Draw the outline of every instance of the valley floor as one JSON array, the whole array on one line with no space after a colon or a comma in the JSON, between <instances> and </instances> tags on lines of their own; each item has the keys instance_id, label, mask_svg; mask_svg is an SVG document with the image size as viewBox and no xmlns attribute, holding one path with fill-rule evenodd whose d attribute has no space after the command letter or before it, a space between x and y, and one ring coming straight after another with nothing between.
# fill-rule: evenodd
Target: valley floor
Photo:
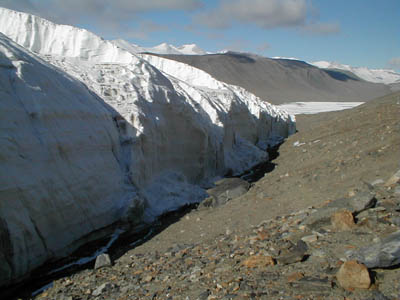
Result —
<instances>
[{"instance_id":1,"label":"valley floor","mask_svg":"<svg viewBox=\"0 0 400 300\"><path fill-rule=\"evenodd\" d=\"M203 208L192 211L147 242L129 251L115 261L112 267L82 271L69 277L55 281L52 288L39 295L35 299L75 300L82 299L309 299L400 299L400 268L388 269L377 268L369 270L372 282L368 289L342 289L335 274L347 258L348 250L356 250L400 230L400 184L384 184L400 167L400 92L367 103L350 110L297 116L298 133L292 136L280 147L275 169L253 185L246 194L217 208ZM330 219L317 218L326 211L324 207L343 201L360 201L366 195L375 195L374 209L370 204L364 211L350 210L357 218L349 230L343 231L330 224Z\"/></svg>"}]
</instances>

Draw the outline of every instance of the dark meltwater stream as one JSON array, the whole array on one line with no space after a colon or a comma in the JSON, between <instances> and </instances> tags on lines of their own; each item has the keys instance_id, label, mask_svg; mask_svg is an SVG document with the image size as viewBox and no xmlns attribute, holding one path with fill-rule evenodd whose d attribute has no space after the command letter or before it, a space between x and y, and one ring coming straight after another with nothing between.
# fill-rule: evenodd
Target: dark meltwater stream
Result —
<instances>
[{"instance_id":1,"label":"dark meltwater stream","mask_svg":"<svg viewBox=\"0 0 400 300\"><path fill-rule=\"evenodd\" d=\"M32 272L30 278L21 283L6 288L0 291L0 299L15 300L20 299L24 300L29 299L52 286L52 281L69 276L81 270L94 268L95 258L102 253L108 253L113 261L117 259L130 250L144 243L165 229L172 224L180 220L181 218L192 210L197 208L198 204L192 204L181 207L179 210L167 213L159 217L157 221L134 231L124 231L118 228L118 224L113 225L114 229L114 234L106 238L91 242L79 248L72 254L66 258L52 263L47 263L43 266ZM268 150L270 160L257 165L250 170L239 176L235 176L252 183L257 181L262 178L265 174L274 170L275 165L272 161L277 157L280 144Z\"/></svg>"}]
</instances>

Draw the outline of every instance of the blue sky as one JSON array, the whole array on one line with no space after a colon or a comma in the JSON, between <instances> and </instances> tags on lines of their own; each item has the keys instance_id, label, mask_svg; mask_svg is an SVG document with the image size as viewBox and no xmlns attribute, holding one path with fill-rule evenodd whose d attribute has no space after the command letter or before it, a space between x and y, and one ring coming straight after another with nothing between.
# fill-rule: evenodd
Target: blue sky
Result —
<instances>
[{"instance_id":1,"label":"blue sky","mask_svg":"<svg viewBox=\"0 0 400 300\"><path fill-rule=\"evenodd\" d=\"M372 68L392 68L400 72L400 0L392 0L264 0L100 0L0 0L0 6L36 14L56 22L86 28L107 39L121 38L142 46L151 47L164 42L176 45L195 43L205 50L214 52L225 49L257 53L264 56L294 57L308 61L326 60L357 66L364 66Z\"/></svg>"}]
</instances>

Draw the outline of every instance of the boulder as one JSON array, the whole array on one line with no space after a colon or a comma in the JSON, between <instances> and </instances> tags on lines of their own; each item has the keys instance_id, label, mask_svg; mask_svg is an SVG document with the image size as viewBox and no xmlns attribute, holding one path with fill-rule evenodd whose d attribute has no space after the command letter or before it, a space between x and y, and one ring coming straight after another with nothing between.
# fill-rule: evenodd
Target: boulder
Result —
<instances>
[{"instance_id":1,"label":"boulder","mask_svg":"<svg viewBox=\"0 0 400 300\"><path fill-rule=\"evenodd\" d=\"M216 187L207 190L207 193L211 196L203 201L202 205L208 207L215 207L223 205L227 203L227 202L244 194L249 190L250 186L248 182L243 180L239 178L225 178L220 180L215 183Z\"/></svg>"},{"instance_id":2,"label":"boulder","mask_svg":"<svg viewBox=\"0 0 400 300\"><path fill-rule=\"evenodd\" d=\"M354 194L351 198L340 198L333 201L329 203L325 206L318 209L308 217L304 220L303 225L309 225L315 227L326 225L330 223L331 218L336 212L346 210L355 215L365 210L373 207L376 205L377 199L375 198L375 194L370 191L362 191Z\"/></svg>"},{"instance_id":3,"label":"boulder","mask_svg":"<svg viewBox=\"0 0 400 300\"><path fill-rule=\"evenodd\" d=\"M285 265L303 261L306 257L306 252L308 251L308 247L306 243L304 241L300 240L299 240L296 245L292 245L289 249L283 250L279 257L278 256L277 260L279 264L283 264Z\"/></svg>"},{"instance_id":4,"label":"boulder","mask_svg":"<svg viewBox=\"0 0 400 300\"><path fill-rule=\"evenodd\" d=\"M103 253L96 257L95 266L94 268L97 269L105 267L108 267L112 265L111 260L109 255L105 253Z\"/></svg>"},{"instance_id":5,"label":"boulder","mask_svg":"<svg viewBox=\"0 0 400 300\"><path fill-rule=\"evenodd\" d=\"M351 254L350 256L357 259L364 264L369 268L386 268L396 266L400 264L400 231L397 231L377 243L363 248L356 252Z\"/></svg>"},{"instance_id":6,"label":"boulder","mask_svg":"<svg viewBox=\"0 0 400 300\"><path fill-rule=\"evenodd\" d=\"M342 210L337 212L336 212L332 215L331 220L332 227L336 230L340 231L344 231L353 229L355 226L354 218L351 212L347 210Z\"/></svg>"},{"instance_id":7,"label":"boulder","mask_svg":"<svg viewBox=\"0 0 400 300\"><path fill-rule=\"evenodd\" d=\"M274 260L271 256L259 255L255 255L251 256L243 262L243 265L249 268L259 268L266 267L271 265L271 266L275 265L275 261Z\"/></svg>"},{"instance_id":8,"label":"boulder","mask_svg":"<svg viewBox=\"0 0 400 300\"><path fill-rule=\"evenodd\" d=\"M368 269L362 264L361 264L356 261L348 261L343 263L340 268L336 275L338 281L340 285L345 289L351 291L355 289L367 289L371 286L371 281Z\"/></svg>"}]
</instances>

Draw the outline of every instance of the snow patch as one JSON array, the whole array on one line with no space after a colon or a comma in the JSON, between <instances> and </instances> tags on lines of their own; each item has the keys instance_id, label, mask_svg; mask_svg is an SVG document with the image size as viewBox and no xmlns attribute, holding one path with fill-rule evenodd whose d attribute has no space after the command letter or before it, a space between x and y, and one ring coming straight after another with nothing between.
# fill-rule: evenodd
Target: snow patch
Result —
<instances>
[{"instance_id":1,"label":"snow patch","mask_svg":"<svg viewBox=\"0 0 400 300\"><path fill-rule=\"evenodd\" d=\"M322 112L336 111L353 108L364 103L365 102L295 102L279 105L277 106L291 114L295 115L300 114L314 114Z\"/></svg>"}]
</instances>

